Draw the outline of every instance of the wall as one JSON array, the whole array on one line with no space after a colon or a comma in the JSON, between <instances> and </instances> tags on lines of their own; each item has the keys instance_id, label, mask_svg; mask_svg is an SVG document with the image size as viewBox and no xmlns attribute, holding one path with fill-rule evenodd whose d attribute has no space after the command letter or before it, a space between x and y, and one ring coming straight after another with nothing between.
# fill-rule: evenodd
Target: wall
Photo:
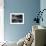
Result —
<instances>
[{"instance_id":1,"label":"wall","mask_svg":"<svg viewBox=\"0 0 46 46\"><path fill-rule=\"evenodd\" d=\"M40 0L4 0L4 30L5 40L10 41L17 41L21 38L25 36L29 31L31 31L32 26L32 22L35 16L36 17L38 15L34 14L40 10ZM24 24L19 24L21 25L17 24L19 25L16 24L14 25L12 24L11 26L10 21L10 14L11 12L20 13L24 13Z\"/></svg>"},{"instance_id":2,"label":"wall","mask_svg":"<svg viewBox=\"0 0 46 46\"><path fill-rule=\"evenodd\" d=\"M46 10L43 12L42 18L43 16L43 23L41 20L40 25L41 25L46 27ZM44 9L46 9L46 4L46 0L40 0L40 7L41 11Z\"/></svg>"},{"instance_id":3,"label":"wall","mask_svg":"<svg viewBox=\"0 0 46 46\"><path fill-rule=\"evenodd\" d=\"M3 7L4 5L3 6L4 2L3 1L5 0L0 0L0 42L4 41L4 9Z\"/></svg>"}]
</instances>

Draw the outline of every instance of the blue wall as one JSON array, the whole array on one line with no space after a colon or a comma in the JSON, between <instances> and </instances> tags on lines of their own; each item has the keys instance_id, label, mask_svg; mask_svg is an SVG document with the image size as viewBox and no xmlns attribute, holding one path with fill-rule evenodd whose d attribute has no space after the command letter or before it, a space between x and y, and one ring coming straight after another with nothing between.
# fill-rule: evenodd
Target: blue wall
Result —
<instances>
[{"instance_id":1,"label":"blue wall","mask_svg":"<svg viewBox=\"0 0 46 46\"><path fill-rule=\"evenodd\" d=\"M5 40L12 41L17 41L21 38L23 37L31 30L32 26L32 22L34 18L35 16L36 18L36 14L35 14L38 10L39 12L40 6L40 0L4 0L4 30L5 34L4 32L5 38L4 36ZM18 24L20 25L14 24L16 25L10 24L10 14L11 12L20 13L24 13L24 24Z\"/></svg>"},{"instance_id":2,"label":"blue wall","mask_svg":"<svg viewBox=\"0 0 46 46\"><path fill-rule=\"evenodd\" d=\"M40 21L40 25L45 26L46 28L46 10L43 12L42 18L43 16L43 21L44 22ZM40 3L40 10L43 11L41 10L46 9L46 4L46 0L41 0Z\"/></svg>"}]
</instances>

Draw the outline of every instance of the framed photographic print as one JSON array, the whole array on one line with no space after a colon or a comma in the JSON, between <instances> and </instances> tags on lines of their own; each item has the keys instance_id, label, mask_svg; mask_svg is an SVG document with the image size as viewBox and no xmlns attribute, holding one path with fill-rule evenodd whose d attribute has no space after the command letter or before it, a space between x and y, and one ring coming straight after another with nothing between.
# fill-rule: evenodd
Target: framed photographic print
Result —
<instances>
[{"instance_id":1,"label":"framed photographic print","mask_svg":"<svg viewBox=\"0 0 46 46\"><path fill-rule=\"evenodd\" d=\"M24 24L24 13L10 13L10 24Z\"/></svg>"}]
</instances>

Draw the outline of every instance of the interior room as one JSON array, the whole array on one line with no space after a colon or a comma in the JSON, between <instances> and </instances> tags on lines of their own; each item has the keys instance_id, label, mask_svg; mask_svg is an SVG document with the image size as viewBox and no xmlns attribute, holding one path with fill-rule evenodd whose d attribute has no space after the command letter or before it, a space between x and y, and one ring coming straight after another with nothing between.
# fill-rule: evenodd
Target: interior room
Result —
<instances>
[{"instance_id":1,"label":"interior room","mask_svg":"<svg viewBox=\"0 0 46 46\"><path fill-rule=\"evenodd\" d=\"M46 46L46 0L0 0L0 46Z\"/></svg>"}]
</instances>

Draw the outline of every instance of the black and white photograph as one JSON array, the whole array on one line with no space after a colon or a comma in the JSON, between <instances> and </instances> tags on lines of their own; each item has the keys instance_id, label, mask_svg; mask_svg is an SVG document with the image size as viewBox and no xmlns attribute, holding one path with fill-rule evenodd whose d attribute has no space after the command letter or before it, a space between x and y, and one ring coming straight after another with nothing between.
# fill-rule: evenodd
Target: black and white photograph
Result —
<instances>
[{"instance_id":1,"label":"black and white photograph","mask_svg":"<svg viewBox=\"0 0 46 46\"><path fill-rule=\"evenodd\" d=\"M24 24L24 13L10 13L10 24Z\"/></svg>"}]
</instances>

